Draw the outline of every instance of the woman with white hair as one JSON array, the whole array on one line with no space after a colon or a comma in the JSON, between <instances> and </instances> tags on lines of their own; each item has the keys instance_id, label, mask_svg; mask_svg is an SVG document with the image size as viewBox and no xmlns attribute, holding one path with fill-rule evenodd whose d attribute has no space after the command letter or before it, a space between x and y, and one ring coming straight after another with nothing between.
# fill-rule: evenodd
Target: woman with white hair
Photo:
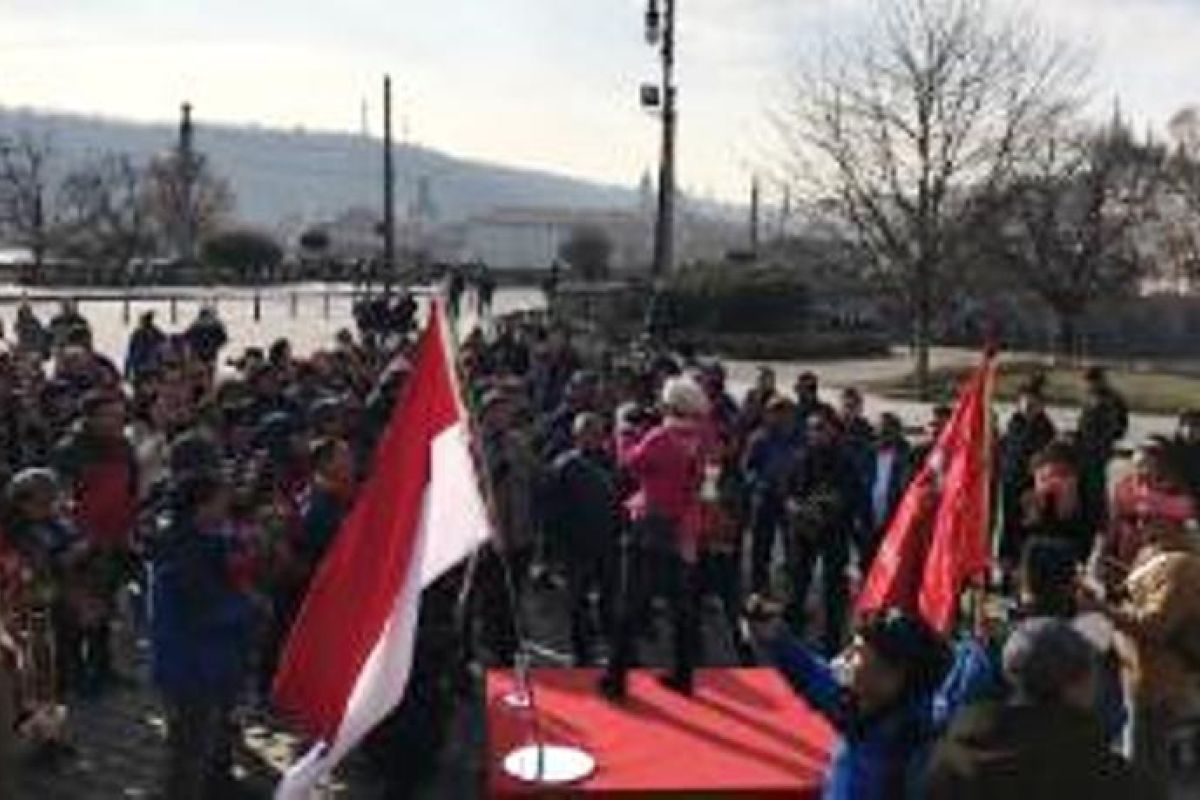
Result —
<instances>
[{"instance_id":1,"label":"woman with white hair","mask_svg":"<svg viewBox=\"0 0 1200 800\"><path fill-rule=\"evenodd\" d=\"M607 697L618 699L625 695L627 670L635 660L636 633L650 604L646 602L656 588L669 598L672 610L675 668L663 682L671 688L690 695L700 641L696 574L700 513L700 492L704 475L708 401L701 387L689 378L675 378L666 382L661 397L665 420L625 453L621 463L638 488L627 505L633 525L624 553L619 615L609 666L600 687Z\"/></svg>"}]
</instances>

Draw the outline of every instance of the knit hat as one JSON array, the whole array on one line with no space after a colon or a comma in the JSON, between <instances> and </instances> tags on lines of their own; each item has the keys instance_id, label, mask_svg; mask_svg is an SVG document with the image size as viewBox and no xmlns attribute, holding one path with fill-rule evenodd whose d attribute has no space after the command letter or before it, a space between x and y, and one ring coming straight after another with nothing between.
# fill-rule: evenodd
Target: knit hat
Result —
<instances>
[{"instance_id":1,"label":"knit hat","mask_svg":"<svg viewBox=\"0 0 1200 800\"><path fill-rule=\"evenodd\" d=\"M906 695L917 696L931 692L941 683L948 671L951 660L950 650L944 639L919 618L907 614L897 609L890 609L867 617L856 627L856 635L881 658L906 674Z\"/></svg>"}]
</instances>

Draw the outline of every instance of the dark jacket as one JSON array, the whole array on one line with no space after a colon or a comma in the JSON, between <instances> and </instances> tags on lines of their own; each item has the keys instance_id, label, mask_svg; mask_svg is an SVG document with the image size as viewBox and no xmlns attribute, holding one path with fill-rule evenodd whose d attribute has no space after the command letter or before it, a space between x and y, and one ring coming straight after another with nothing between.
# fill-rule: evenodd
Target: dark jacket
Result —
<instances>
[{"instance_id":1,"label":"dark jacket","mask_svg":"<svg viewBox=\"0 0 1200 800\"><path fill-rule=\"evenodd\" d=\"M346 500L329 490L317 485L311 492L303 511L301 551L309 569L314 570L318 567L339 531L350 509Z\"/></svg>"},{"instance_id":2,"label":"dark jacket","mask_svg":"<svg viewBox=\"0 0 1200 800\"><path fill-rule=\"evenodd\" d=\"M125 376L130 379L136 379L159 365L160 353L167 340L166 336L156 325L141 325L131 334L128 345L125 363Z\"/></svg>"},{"instance_id":3,"label":"dark jacket","mask_svg":"<svg viewBox=\"0 0 1200 800\"><path fill-rule=\"evenodd\" d=\"M751 437L747 445L743 469L752 491L759 496L781 497L787 490L789 481L796 471L798 465L799 449L793 436L775 432L761 427Z\"/></svg>"},{"instance_id":4,"label":"dark jacket","mask_svg":"<svg viewBox=\"0 0 1200 800\"><path fill-rule=\"evenodd\" d=\"M1001 460L1002 479L1006 490L1017 494L1032 485L1032 459L1055 439L1057 432L1053 423L1045 413L1032 417L1017 411L1011 416L1001 443Z\"/></svg>"},{"instance_id":5,"label":"dark jacket","mask_svg":"<svg viewBox=\"0 0 1200 800\"><path fill-rule=\"evenodd\" d=\"M1110 456L1113 446L1127 434L1129 424L1127 403L1114 389L1106 388L1094 397L1088 400L1081 412L1078 423L1078 438L1081 454L1087 463L1105 463Z\"/></svg>"},{"instance_id":6,"label":"dark jacket","mask_svg":"<svg viewBox=\"0 0 1200 800\"><path fill-rule=\"evenodd\" d=\"M936 746L926 773L924 796L930 800L1066 800L1073 797L1089 800L1117 800L1152 797L1138 783L1128 762L1110 751L1100 724L1092 715L1062 707L1029 706L989 703L967 708L954 721L944 739Z\"/></svg>"},{"instance_id":7,"label":"dark jacket","mask_svg":"<svg viewBox=\"0 0 1200 800\"><path fill-rule=\"evenodd\" d=\"M604 557L616 548L621 524L620 494L615 462L606 454L573 448L559 456L554 463L547 497L553 534L561 543L563 552L577 558Z\"/></svg>"},{"instance_id":8,"label":"dark jacket","mask_svg":"<svg viewBox=\"0 0 1200 800\"><path fill-rule=\"evenodd\" d=\"M248 597L235 586L231 572L235 548L232 540L222 535L200 532L188 525L179 525L167 534L155 560L151 591L151 628L154 682L171 699L233 701L242 686L252 620Z\"/></svg>"},{"instance_id":9,"label":"dark jacket","mask_svg":"<svg viewBox=\"0 0 1200 800\"><path fill-rule=\"evenodd\" d=\"M901 440L891 448L877 446L873 451L866 480L867 500L871 525L878 531L885 529L920 465L914 465L912 450L907 441ZM876 509L874 495L876 475L881 458L889 449L894 453L890 473L880 509Z\"/></svg>"},{"instance_id":10,"label":"dark jacket","mask_svg":"<svg viewBox=\"0 0 1200 800\"><path fill-rule=\"evenodd\" d=\"M869 503L860 476L850 455L841 443L816 448L810 446L804 450L795 473L791 494L798 499L803 510L798 524L808 527L821 536L842 533L850 533L860 524L865 524L869 517Z\"/></svg>"},{"instance_id":11,"label":"dark jacket","mask_svg":"<svg viewBox=\"0 0 1200 800\"><path fill-rule=\"evenodd\" d=\"M228 341L228 336L225 325L215 318L210 319L201 319L194 322L187 328L184 334L186 340L193 353L202 361L208 364L214 364L220 351Z\"/></svg>"}]
</instances>

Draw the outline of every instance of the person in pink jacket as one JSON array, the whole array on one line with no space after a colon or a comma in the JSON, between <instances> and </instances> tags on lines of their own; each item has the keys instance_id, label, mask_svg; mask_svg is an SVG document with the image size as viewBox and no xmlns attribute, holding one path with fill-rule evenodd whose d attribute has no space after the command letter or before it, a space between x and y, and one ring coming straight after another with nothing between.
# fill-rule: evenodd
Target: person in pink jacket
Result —
<instances>
[{"instance_id":1,"label":"person in pink jacket","mask_svg":"<svg viewBox=\"0 0 1200 800\"><path fill-rule=\"evenodd\" d=\"M657 592L668 597L672 609L675 667L663 682L672 689L690 695L700 642L696 572L701 520L700 508L707 442L704 424L710 406L701 388L688 378L668 380L662 393L665 420L624 453L621 464L637 488L627 504L632 526L624 552L618 617L609 665L599 687L606 696L618 700L625 695L627 670L636 660L636 634L649 610L649 599Z\"/></svg>"}]
</instances>

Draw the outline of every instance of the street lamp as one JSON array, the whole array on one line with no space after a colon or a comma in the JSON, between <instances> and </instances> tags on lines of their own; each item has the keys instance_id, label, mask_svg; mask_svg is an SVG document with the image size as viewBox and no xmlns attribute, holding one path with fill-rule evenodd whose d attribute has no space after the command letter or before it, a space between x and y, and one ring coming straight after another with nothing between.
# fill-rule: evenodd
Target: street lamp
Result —
<instances>
[{"instance_id":1,"label":"street lamp","mask_svg":"<svg viewBox=\"0 0 1200 800\"><path fill-rule=\"evenodd\" d=\"M649 0L649 4L645 16L645 33L647 43L652 47L657 45L659 41L661 33L661 17L658 7L657 0Z\"/></svg>"},{"instance_id":2,"label":"street lamp","mask_svg":"<svg viewBox=\"0 0 1200 800\"><path fill-rule=\"evenodd\" d=\"M674 258L675 133L676 127L676 87L673 80L675 37L675 0L662 0L662 8L660 12L659 0L648 0L645 16L645 37L648 44L658 49L661 61L661 78L659 84L647 83L640 87L641 104L649 110L661 108L662 139L661 146L652 274L656 281L670 272Z\"/></svg>"}]
</instances>

